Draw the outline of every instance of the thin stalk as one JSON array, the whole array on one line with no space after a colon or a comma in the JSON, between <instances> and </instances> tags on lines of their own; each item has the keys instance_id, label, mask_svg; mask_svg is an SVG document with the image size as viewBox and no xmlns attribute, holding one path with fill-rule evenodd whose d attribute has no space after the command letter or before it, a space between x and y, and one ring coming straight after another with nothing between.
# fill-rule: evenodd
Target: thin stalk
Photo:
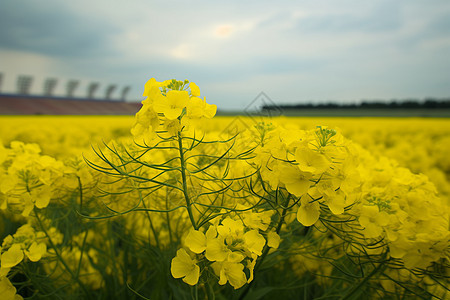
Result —
<instances>
[{"instance_id":1,"label":"thin stalk","mask_svg":"<svg viewBox=\"0 0 450 300\"><path fill-rule=\"evenodd\" d=\"M148 220L149 220L149 224L152 232L154 236L156 244L157 247L160 248L159 238L155 228L152 221L149 211L146 206L145 203L142 198L141 192L142 191L138 190L139 195L141 199L143 205L146 210L145 212ZM151 241L149 237L149 245L151 245ZM150 238L150 233L149 236Z\"/></svg>"},{"instance_id":2,"label":"thin stalk","mask_svg":"<svg viewBox=\"0 0 450 300\"><path fill-rule=\"evenodd\" d=\"M173 242L172 230L171 229L170 219L169 212L166 212L166 220L168 228L170 242L170 246L172 246ZM166 203L166 211L169 207L168 201L168 192L166 189L165 205Z\"/></svg>"},{"instance_id":3,"label":"thin stalk","mask_svg":"<svg viewBox=\"0 0 450 300\"><path fill-rule=\"evenodd\" d=\"M78 175L77 177L79 190L80 208L80 212L82 212L83 200L83 189L80 177Z\"/></svg>"},{"instance_id":4,"label":"thin stalk","mask_svg":"<svg viewBox=\"0 0 450 300\"><path fill-rule=\"evenodd\" d=\"M90 299L91 298L89 293L86 287L81 281L78 276L75 276L75 275L60 254L47 231L43 225L41 220L36 209L36 207L34 210L36 218L37 219L42 230L44 232L48 239L50 246L54 249L55 253L58 258L58 260L62 263L64 267L70 275L78 284L85 294L88 299Z\"/></svg>"},{"instance_id":5,"label":"thin stalk","mask_svg":"<svg viewBox=\"0 0 450 300\"><path fill-rule=\"evenodd\" d=\"M85 247L87 239L87 236L89 232L89 230L86 230L83 241L82 246L80 257L78 264L76 273L76 277L78 278L81 267ZM78 175L77 177L79 188L80 209L80 213L82 211L83 201L83 189L80 177Z\"/></svg>"},{"instance_id":6,"label":"thin stalk","mask_svg":"<svg viewBox=\"0 0 450 300\"><path fill-rule=\"evenodd\" d=\"M281 230L282 225L283 225L286 214L288 210L288 205L290 198L291 194L289 194L286 199L286 202L279 221L276 228L276 233L279 234ZM256 264L254 268L254 274L256 274L266 257L267 256L270 249L266 244L263 252L260 258ZM239 296L239 300L243 300L250 290L252 286L255 281L255 277L254 280L249 283L246 287L242 294Z\"/></svg>"},{"instance_id":7,"label":"thin stalk","mask_svg":"<svg viewBox=\"0 0 450 300\"><path fill-rule=\"evenodd\" d=\"M194 300L198 300L198 284L194 285L196 286L191 287L191 298Z\"/></svg>"},{"instance_id":8,"label":"thin stalk","mask_svg":"<svg viewBox=\"0 0 450 300\"><path fill-rule=\"evenodd\" d=\"M89 230L86 230L83 241L81 250L80 257L77 268L76 275L78 278L81 268L82 262L85 246L86 246L87 236L89 232Z\"/></svg>"},{"instance_id":9,"label":"thin stalk","mask_svg":"<svg viewBox=\"0 0 450 300\"><path fill-rule=\"evenodd\" d=\"M348 299L356 293L360 288L364 286L367 281L379 272L384 265L384 263L380 263L377 267L372 270L372 272L367 275L361 282L350 290L347 294L342 297L342 300Z\"/></svg>"},{"instance_id":10,"label":"thin stalk","mask_svg":"<svg viewBox=\"0 0 450 300\"><path fill-rule=\"evenodd\" d=\"M188 212L190 220L195 230L199 229L198 228L194 218L191 206L191 202L188 194L187 185L184 154L182 143L181 133L179 131L178 134L178 142L180 157L181 170L182 180L183 189L182 189L186 203L186 205Z\"/></svg>"}]
</instances>

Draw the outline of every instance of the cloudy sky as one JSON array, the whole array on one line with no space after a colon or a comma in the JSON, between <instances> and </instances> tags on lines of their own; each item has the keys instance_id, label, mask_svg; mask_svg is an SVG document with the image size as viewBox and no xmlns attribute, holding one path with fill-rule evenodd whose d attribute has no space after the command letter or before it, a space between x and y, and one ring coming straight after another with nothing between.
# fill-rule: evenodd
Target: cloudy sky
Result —
<instances>
[{"instance_id":1,"label":"cloudy sky","mask_svg":"<svg viewBox=\"0 0 450 300\"><path fill-rule=\"evenodd\" d=\"M450 97L450 1L393 0L247 1L149 1L83 0L71 1L49 0L1 0L0 5L0 71L3 75L2 92L14 92L16 88L16 76L22 74L35 76L32 92L36 94L42 93L43 80L48 77L60 78L56 93L64 94L66 81L78 78L81 82L76 95L85 96L87 83L94 80L102 84L96 96L102 95L107 84L132 85L127 100L142 100L143 85L151 77L161 80L174 78L194 80L200 87L203 95L222 109L243 109L262 91L277 103L320 102L331 100L354 102L363 99L376 99L442 97Z\"/></svg>"}]
</instances>

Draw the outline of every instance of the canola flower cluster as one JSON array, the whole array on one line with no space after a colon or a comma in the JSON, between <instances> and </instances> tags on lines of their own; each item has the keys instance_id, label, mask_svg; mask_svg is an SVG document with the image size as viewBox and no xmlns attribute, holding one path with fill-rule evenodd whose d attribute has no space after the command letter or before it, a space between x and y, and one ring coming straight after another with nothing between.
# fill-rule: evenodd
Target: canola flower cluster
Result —
<instances>
[{"instance_id":1,"label":"canola flower cluster","mask_svg":"<svg viewBox=\"0 0 450 300\"><path fill-rule=\"evenodd\" d=\"M375 299L415 296L442 299L449 296L448 286L450 253L449 204L425 175L417 175L386 158L365 149L330 127L320 126L313 129L302 129L285 122L265 121L223 132L211 130L222 126L213 119L217 108L200 97L200 88L194 82L171 80L159 82L152 78L145 85L143 106L136 116L131 130L132 138L126 136L108 141L84 156L86 164L76 152L69 155L50 148L56 158L41 153L39 145L13 141L8 148L0 144L0 207L3 218L3 241L1 245L0 293L5 299L20 299L24 296L49 297L62 293L85 298L133 297L166 298L252 298L259 289L261 294L274 292L279 279L308 281L302 292L315 289L315 296L350 299L364 293Z\"/></svg>"},{"instance_id":2,"label":"canola flower cluster","mask_svg":"<svg viewBox=\"0 0 450 300\"><path fill-rule=\"evenodd\" d=\"M332 119L321 119L322 124L327 124L338 128L345 136L361 145L376 157L387 157L393 159L392 163L410 169L414 174L423 173L434 183L441 197L445 197L450 204L450 158L447 152L450 145L450 127L447 119L391 118L359 118L355 119L345 118L334 118ZM301 129L309 128L318 122L318 120L309 118L295 119L289 121L296 124Z\"/></svg>"}]
</instances>

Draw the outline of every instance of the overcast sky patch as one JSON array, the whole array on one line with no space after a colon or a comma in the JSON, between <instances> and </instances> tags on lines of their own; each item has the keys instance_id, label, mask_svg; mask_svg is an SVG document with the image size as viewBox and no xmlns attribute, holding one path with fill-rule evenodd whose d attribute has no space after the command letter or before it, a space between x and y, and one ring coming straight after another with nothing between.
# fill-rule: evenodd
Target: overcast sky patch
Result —
<instances>
[{"instance_id":1,"label":"overcast sky patch","mask_svg":"<svg viewBox=\"0 0 450 300\"><path fill-rule=\"evenodd\" d=\"M384 0L370 1L345 0L335 1L236 1L223 3L207 1L172 1L158 2L143 0L129 2L93 1L63 1L49 0L33 1L18 0L0 2L0 71L5 79L0 91L14 92L16 75L31 74L36 78L35 93L41 93L41 87L36 85L48 77L60 77L58 93L64 93L64 81L74 78L80 79L86 85L91 81L101 82L104 86L110 83L133 86L127 100L142 100L142 86L151 76L161 80L172 78L192 80L199 85L204 95L223 109L241 109L262 91L283 104L310 101L321 102L330 100L351 101L371 99L450 97L450 2L446 0L427 2L417 0L389 1Z\"/></svg>"}]
</instances>

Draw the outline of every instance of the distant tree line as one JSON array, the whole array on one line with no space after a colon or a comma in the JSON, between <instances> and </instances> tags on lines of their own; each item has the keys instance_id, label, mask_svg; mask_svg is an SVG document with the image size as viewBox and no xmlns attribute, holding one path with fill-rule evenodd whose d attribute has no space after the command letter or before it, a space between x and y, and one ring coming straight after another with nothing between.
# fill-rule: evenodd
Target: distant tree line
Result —
<instances>
[{"instance_id":1,"label":"distant tree line","mask_svg":"<svg viewBox=\"0 0 450 300\"><path fill-rule=\"evenodd\" d=\"M261 107L262 110L276 110L280 109L285 110L312 109L450 109L450 98L446 99L442 99L426 98L428 99L420 100L411 99L403 100L379 101L380 100L369 101L365 100L360 103L342 103L330 102L313 104L315 103L291 104L266 104Z\"/></svg>"}]
</instances>

